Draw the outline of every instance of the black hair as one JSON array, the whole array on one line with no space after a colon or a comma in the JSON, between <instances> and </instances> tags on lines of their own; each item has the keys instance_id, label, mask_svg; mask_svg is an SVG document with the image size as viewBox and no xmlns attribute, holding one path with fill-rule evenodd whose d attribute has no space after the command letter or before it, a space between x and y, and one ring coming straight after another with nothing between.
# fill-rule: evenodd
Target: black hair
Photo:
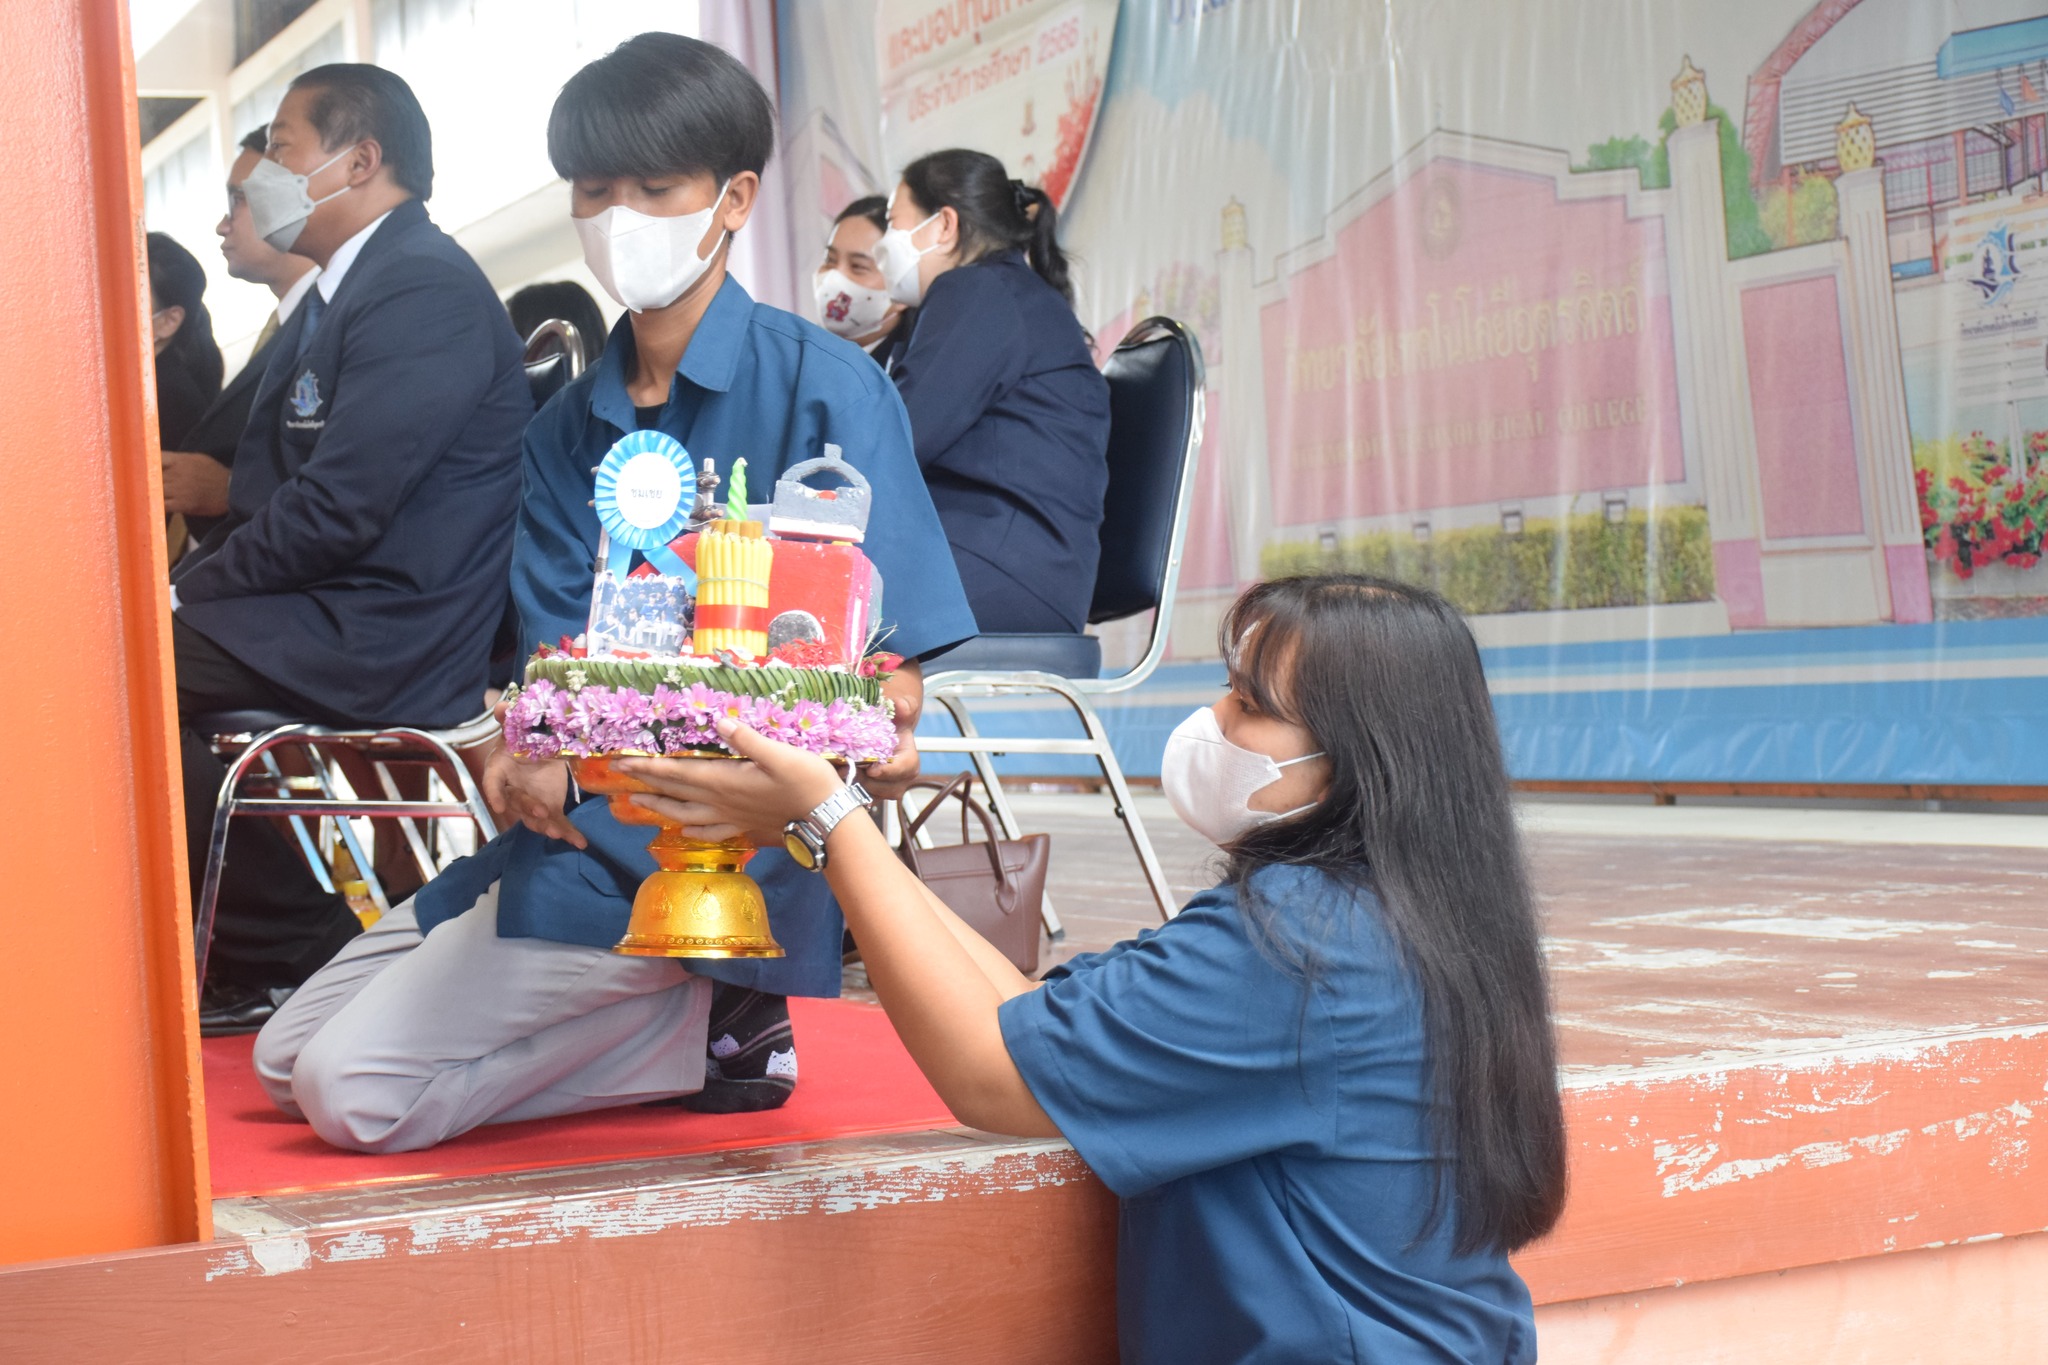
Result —
<instances>
[{"instance_id":1,"label":"black hair","mask_svg":"<svg viewBox=\"0 0 2048 1365\"><path fill-rule=\"evenodd\" d=\"M764 89L742 63L714 44L672 33L652 32L635 36L579 70L562 88L548 120L547 145L553 168L565 179L712 175L721 185L742 171L762 172L770 159L775 139L774 109Z\"/></svg>"},{"instance_id":2,"label":"black hair","mask_svg":"<svg viewBox=\"0 0 2048 1365\"><path fill-rule=\"evenodd\" d=\"M857 217L866 219L881 232L887 232L889 225L887 199L879 194L856 199L844 207L833 219L833 227Z\"/></svg>"},{"instance_id":3,"label":"black hair","mask_svg":"<svg viewBox=\"0 0 2048 1365\"><path fill-rule=\"evenodd\" d=\"M268 123L258 126L243 136L238 144L242 150L261 156L267 151L268 141Z\"/></svg>"},{"instance_id":4,"label":"black hair","mask_svg":"<svg viewBox=\"0 0 2048 1365\"><path fill-rule=\"evenodd\" d=\"M184 311L183 322L164 350L167 356L175 355L208 395L219 392L225 364L212 332L210 316L202 301L206 286L205 272L196 258L172 238L162 232L149 232L146 239L148 273L154 311L180 306Z\"/></svg>"},{"instance_id":5,"label":"black hair","mask_svg":"<svg viewBox=\"0 0 2048 1365\"><path fill-rule=\"evenodd\" d=\"M335 63L313 68L296 77L288 88L315 92L308 106L308 120L326 150L332 151L347 143L372 140L379 144L383 160L401 187L423 201L431 197L433 173L430 125L413 91L403 79L388 70L366 63Z\"/></svg>"},{"instance_id":6,"label":"black hair","mask_svg":"<svg viewBox=\"0 0 2048 1365\"><path fill-rule=\"evenodd\" d=\"M990 154L964 149L947 149L923 155L904 168L901 178L924 217L950 206L959 217L960 261L967 264L996 252L1023 250L1033 270L1071 304L1074 296L1067 258L1057 243L1057 210L1045 190L1010 178L1002 162Z\"/></svg>"},{"instance_id":7,"label":"black hair","mask_svg":"<svg viewBox=\"0 0 2048 1365\"><path fill-rule=\"evenodd\" d=\"M1566 1151L1553 1028L1534 897L1522 855L1497 728L1476 643L1454 606L1426 589L1364 575L1332 574L1275 580L1253 586L1229 609L1221 631L1233 689L1254 709L1306 727L1331 765L1325 798L1304 812L1254 827L1227 847L1228 876L1261 943L1308 976L1315 972L1313 938L1279 934L1278 909L1250 893L1253 872L1274 864L1311 866L1379 899L1387 928L1419 981L1429 1058L1436 1146L1453 1173L1456 1249L1513 1251L1547 1233L1562 1212L1566 1182ZM1444 1211L1440 1186L1423 1231L1438 1224Z\"/></svg>"},{"instance_id":8,"label":"black hair","mask_svg":"<svg viewBox=\"0 0 2048 1365\"><path fill-rule=\"evenodd\" d=\"M515 330L524 342L545 321L559 318L575 327L582 341L586 366L595 362L603 352L607 338L607 329L599 306L587 290L574 281L552 281L529 285L516 292L505 302Z\"/></svg>"}]
</instances>

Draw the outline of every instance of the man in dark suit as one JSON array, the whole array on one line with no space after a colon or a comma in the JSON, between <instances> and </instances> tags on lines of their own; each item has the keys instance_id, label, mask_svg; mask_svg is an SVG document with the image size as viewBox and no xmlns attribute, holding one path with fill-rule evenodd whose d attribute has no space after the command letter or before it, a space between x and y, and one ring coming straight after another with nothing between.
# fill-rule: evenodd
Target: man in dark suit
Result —
<instances>
[{"instance_id":1,"label":"man in dark suit","mask_svg":"<svg viewBox=\"0 0 2048 1365\"><path fill-rule=\"evenodd\" d=\"M531 412L517 338L486 276L430 219L422 202L432 189L431 133L415 96L400 78L375 66L336 63L298 76L269 126L268 154L241 182L255 232L276 249L304 255L322 268L314 287L276 338L233 461L228 514L171 575L180 717L254 706L330 723L451 726L481 708L491 637L502 613L520 484L520 441ZM241 821L230 844L201 1019L212 1032L252 1029L360 928L340 896L322 892L285 841L260 821ZM189 726L183 736L185 801L196 897L222 766Z\"/></svg>"},{"instance_id":2,"label":"man in dark suit","mask_svg":"<svg viewBox=\"0 0 2048 1365\"><path fill-rule=\"evenodd\" d=\"M251 356L182 439L182 449L162 452L165 512L183 515L193 542L202 541L229 509L230 470L279 327L289 321L313 285L317 266L305 256L276 250L255 233L241 186L267 149L267 127L259 127L242 138L240 153L230 168L227 183L228 210L216 228L230 277L267 287L278 300L277 309L263 327Z\"/></svg>"}]
</instances>

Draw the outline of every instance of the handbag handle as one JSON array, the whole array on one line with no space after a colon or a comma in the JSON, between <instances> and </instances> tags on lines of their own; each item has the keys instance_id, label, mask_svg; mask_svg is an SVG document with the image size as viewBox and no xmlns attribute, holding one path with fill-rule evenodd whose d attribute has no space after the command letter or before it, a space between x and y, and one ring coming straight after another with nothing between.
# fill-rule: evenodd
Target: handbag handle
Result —
<instances>
[{"instance_id":1,"label":"handbag handle","mask_svg":"<svg viewBox=\"0 0 2048 1365\"><path fill-rule=\"evenodd\" d=\"M986 836L985 843L996 885L997 908L1006 914L1013 912L1018 900L1019 886L1002 863L996 831L990 813L969 794L973 780L972 771L964 771L942 784L935 780L920 780L905 790L934 789L938 793L912 818L902 796L895 801L903 828L900 855L911 871L922 879L915 837L939 805L950 797L958 798L962 806L962 842L967 843L967 814L970 810L978 817Z\"/></svg>"}]
</instances>

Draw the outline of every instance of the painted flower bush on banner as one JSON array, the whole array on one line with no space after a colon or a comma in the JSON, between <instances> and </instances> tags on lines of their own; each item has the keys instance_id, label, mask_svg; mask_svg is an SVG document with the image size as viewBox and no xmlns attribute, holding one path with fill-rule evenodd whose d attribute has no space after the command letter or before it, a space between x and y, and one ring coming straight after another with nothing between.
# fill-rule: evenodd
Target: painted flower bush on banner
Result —
<instances>
[{"instance_id":1,"label":"painted flower bush on banner","mask_svg":"<svg viewBox=\"0 0 2048 1365\"><path fill-rule=\"evenodd\" d=\"M1933 559L1960 579L1967 580L1978 570L1997 563L2016 570L2033 569L2041 560L2044 533L2048 526L2048 430L2026 434L2024 472L2014 470L2003 444L1978 431L1961 438L1916 444L1915 473L1923 535Z\"/></svg>"}]
</instances>

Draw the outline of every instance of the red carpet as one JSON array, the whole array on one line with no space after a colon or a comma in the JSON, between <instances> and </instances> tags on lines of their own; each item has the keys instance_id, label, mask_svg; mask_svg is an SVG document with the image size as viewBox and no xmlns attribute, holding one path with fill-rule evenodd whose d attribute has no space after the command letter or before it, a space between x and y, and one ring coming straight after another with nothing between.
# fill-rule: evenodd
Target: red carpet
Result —
<instances>
[{"instance_id":1,"label":"red carpet","mask_svg":"<svg viewBox=\"0 0 2048 1365\"><path fill-rule=\"evenodd\" d=\"M250 1067L251 1037L205 1040L203 1054L214 1197L234 1197L428 1178L446 1178L948 1126L956 1122L914 1065L880 1007L848 1001L791 999L792 1016L798 1045L800 1080L791 1100L779 1110L752 1115L712 1116L671 1109L628 1107L575 1116L485 1126L425 1152L377 1156L335 1150L270 1105Z\"/></svg>"}]
</instances>

